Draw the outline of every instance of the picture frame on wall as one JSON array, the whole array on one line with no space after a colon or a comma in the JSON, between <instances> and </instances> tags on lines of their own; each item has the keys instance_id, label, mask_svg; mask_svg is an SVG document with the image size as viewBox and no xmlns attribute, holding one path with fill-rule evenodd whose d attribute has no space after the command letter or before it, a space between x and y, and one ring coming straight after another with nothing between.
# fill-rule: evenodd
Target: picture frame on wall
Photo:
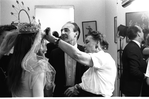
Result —
<instances>
[{"instance_id":1,"label":"picture frame on wall","mask_svg":"<svg viewBox=\"0 0 149 99\"><path fill-rule=\"evenodd\" d=\"M95 21L84 21L82 22L82 26L83 38L83 42L85 42L85 35L90 31L97 31L97 21L93 20Z\"/></svg>"},{"instance_id":2,"label":"picture frame on wall","mask_svg":"<svg viewBox=\"0 0 149 99\"><path fill-rule=\"evenodd\" d=\"M114 19L114 42L117 43L117 16L115 16Z\"/></svg>"},{"instance_id":3,"label":"picture frame on wall","mask_svg":"<svg viewBox=\"0 0 149 99\"><path fill-rule=\"evenodd\" d=\"M149 29L149 11L141 11L137 12L128 12L124 15L126 15L126 26L128 27L134 25L138 25L139 26L143 29ZM128 43L130 41L128 37L126 35L126 42Z\"/></svg>"}]
</instances>

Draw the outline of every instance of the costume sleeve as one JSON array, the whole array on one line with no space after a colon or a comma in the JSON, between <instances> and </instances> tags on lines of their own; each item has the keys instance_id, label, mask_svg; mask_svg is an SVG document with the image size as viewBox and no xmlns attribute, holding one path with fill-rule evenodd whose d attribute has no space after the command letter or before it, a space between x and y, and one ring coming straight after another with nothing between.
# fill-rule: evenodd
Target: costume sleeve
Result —
<instances>
[{"instance_id":1,"label":"costume sleeve","mask_svg":"<svg viewBox=\"0 0 149 99\"><path fill-rule=\"evenodd\" d=\"M93 63L93 67L97 68L101 68L106 62L105 58L107 57L104 55L107 55L102 52L98 52L100 53L89 53L91 56Z\"/></svg>"},{"instance_id":2,"label":"costume sleeve","mask_svg":"<svg viewBox=\"0 0 149 99\"><path fill-rule=\"evenodd\" d=\"M44 97L44 90L43 92L44 88L44 80L45 76L44 78L45 75L43 71L42 73L38 74L35 80L33 78L33 86L32 90L33 94L33 97Z\"/></svg>"}]
</instances>

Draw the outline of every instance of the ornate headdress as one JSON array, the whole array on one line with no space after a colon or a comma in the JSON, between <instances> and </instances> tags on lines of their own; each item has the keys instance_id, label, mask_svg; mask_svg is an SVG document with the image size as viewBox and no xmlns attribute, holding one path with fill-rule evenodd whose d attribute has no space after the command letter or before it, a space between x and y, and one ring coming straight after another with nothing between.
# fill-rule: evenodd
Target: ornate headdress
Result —
<instances>
[{"instance_id":1,"label":"ornate headdress","mask_svg":"<svg viewBox=\"0 0 149 99\"><path fill-rule=\"evenodd\" d=\"M17 8L13 5L12 6L15 10L17 13L10 12L12 13L10 14L15 16L15 14L17 14L18 20L18 22L16 23L13 21L9 26L13 25L11 26L16 26L17 28L12 31L9 31L9 33L6 29L6 33L7 32L5 37L0 46L0 51L4 54L6 54L10 52L13 47L18 34L25 34L34 33L38 33L40 30L40 24L41 26L40 22L39 24L36 23L35 18L33 15L33 20L31 23L31 19L28 13L28 11L30 11L29 7L27 7L27 10L25 9L24 4L25 3L21 2L23 6L20 10L20 6L21 7L19 2L20 1L16 0L16 2L18 5L19 9ZM27 15L29 20L29 23L21 23L20 20L20 14L23 10ZM18 10L20 11L17 11Z\"/></svg>"},{"instance_id":2,"label":"ornate headdress","mask_svg":"<svg viewBox=\"0 0 149 99\"><path fill-rule=\"evenodd\" d=\"M13 7L17 13L11 12L11 15L16 16L17 16L17 21L19 22L15 23L15 21L12 21L11 25L12 24L13 24L17 26L20 33L20 34L33 33L37 33L40 29L40 24L41 26L40 21L39 22L38 20L39 24L36 23L35 18L36 17L32 16L32 21L31 23L31 18L29 14L30 8L29 7L25 8L24 6L24 2L22 0L21 4L18 0L16 0L16 2L18 6L18 8L14 5L12 5L12 9ZM23 22L25 23L20 22L21 18L20 17L21 12L25 11L23 12L25 12L28 18L29 22L28 23L26 22L27 23Z\"/></svg>"}]
</instances>

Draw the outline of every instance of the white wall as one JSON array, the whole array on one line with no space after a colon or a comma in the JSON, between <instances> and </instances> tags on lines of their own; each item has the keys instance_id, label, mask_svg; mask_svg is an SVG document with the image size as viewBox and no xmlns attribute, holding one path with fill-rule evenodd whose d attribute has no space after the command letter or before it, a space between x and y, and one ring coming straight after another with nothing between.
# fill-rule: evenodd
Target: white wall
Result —
<instances>
[{"instance_id":1,"label":"white wall","mask_svg":"<svg viewBox=\"0 0 149 99\"><path fill-rule=\"evenodd\" d=\"M108 51L112 56L115 60L117 66L117 45L118 44L114 43L114 17L117 16L117 3L116 1L118 0L106 0L105 9L105 32L106 38L109 44L109 49ZM118 89L120 89L116 86L118 86L117 81L117 77L116 80L115 87L114 96L118 96Z\"/></svg>"},{"instance_id":2,"label":"white wall","mask_svg":"<svg viewBox=\"0 0 149 99\"><path fill-rule=\"evenodd\" d=\"M43 6L45 7L41 6L36 6L35 11L35 13L36 21L40 20L41 24L41 29L43 30L47 28L47 26L51 28L51 32L56 31L60 34L58 35L61 35L61 29L64 24L69 21L75 22L74 21L74 7L72 6L49 6L47 7Z\"/></svg>"}]
</instances>

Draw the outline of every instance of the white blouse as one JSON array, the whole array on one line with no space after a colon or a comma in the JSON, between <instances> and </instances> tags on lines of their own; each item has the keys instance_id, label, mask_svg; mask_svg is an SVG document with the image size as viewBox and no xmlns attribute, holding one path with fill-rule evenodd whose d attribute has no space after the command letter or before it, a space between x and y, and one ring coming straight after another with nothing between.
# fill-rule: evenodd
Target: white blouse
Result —
<instances>
[{"instance_id":1,"label":"white blouse","mask_svg":"<svg viewBox=\"0 0 149 99\"><path fill-rule=\"evenodd\" d=\"M114 60L109 53L103 52L105 51L101 51L97 53L89 53L92 59L93 63L93 67L91 67L83 74L82 79L82 83L80 83L81 88L87 91L98 95L99 94L100 94L106 97L107 96L112 96L112 92L114 91L114 86L116 78L117 72L117 70L116 65Z\"/></svg>"}]
</instances>

